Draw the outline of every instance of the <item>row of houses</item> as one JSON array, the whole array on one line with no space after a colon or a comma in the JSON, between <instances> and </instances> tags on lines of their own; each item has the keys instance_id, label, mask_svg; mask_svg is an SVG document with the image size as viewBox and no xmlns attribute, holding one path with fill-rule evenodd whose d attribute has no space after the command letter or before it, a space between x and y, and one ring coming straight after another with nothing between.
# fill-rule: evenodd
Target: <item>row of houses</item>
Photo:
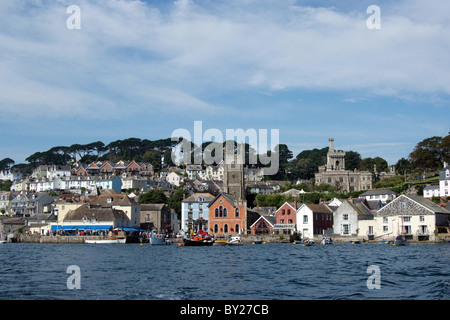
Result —
<instances>
[{"instance_id":1,"label":"row of houses","mask_svg":"<svg viewBox=\"0 0 450 320\"><path fill-rule=\"evenodd\" d=\"M104 194L94 197L68 198L53 203L54 211L43 217L40 215L32 216L25 219L30 230L33 234L47 235L58 232L65 232L72 233L76 232L101 231L106 232L112 229L121 229L127 231L133 231L157 229L162 232L175 233L179 232L179 222L176 212L166 204L139 204L136 197L131 196L124 194Z\"/></svg>"},{"instance_id":2,"label":"row of houses","mask_svg":"<svg viewBox=\"0 0 450 320\"><path fill-rule=\"evenodd\" d=\"M377 206L371 210L366 198L340 200L336 199L327 203L313 204L293 202L287 202L278 208L258 208L248 209L245 202L228 194L221 193L216 196L206 193L197 193L182 201L181 230L186 233L203 231L217 236L233 234L300 234L304 238L319 238L326 234L342 237L353 237L367 240L392 239L399 235L405 235L407 239L418 241L435 241L437 233L448 233L450 222L450 210L440 206L422 197L401 195L383 206Z\"/></svg>"}]
</instances>

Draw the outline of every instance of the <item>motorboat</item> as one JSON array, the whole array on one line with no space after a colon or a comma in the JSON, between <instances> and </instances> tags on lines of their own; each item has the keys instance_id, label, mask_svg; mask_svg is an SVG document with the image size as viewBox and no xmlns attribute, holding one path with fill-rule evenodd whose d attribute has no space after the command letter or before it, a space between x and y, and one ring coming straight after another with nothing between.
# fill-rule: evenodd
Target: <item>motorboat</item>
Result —
<instances>
[{"instance_id":1,"label":"motorboat","mask_svg":"<svg viewBox=\"0 0 450 320\"><path fill-rule=\"evenodd\" d=\"M258 236L254 237L254 238L252 243L255 244L263 244L263 242L262 237Z\"/></svg>"},{"instance_id":2,"label":"motorboat","mask_svg":"<svg viewBox=\"0 0 450 320\"><path fill-rule=\"evenodd\" d=\"M149 244L152 245L170 245L171 243L171 242L167 240L164 234L158 234L156 230L157 229L153 229L149 237Z\"/></svg>"},{"instance_id":3,"label":"motorboat","mask_svg":"<svg viewBox=\"0 0 450 320\"><path fill-rule=\"evenodd\" d=\"M231 236L228 242L228 245L234 246L238 245L242 245L243 244L241 240L241 237L237 236Z\"/></svg>"},{"instance_id":4,"label":"motorboat","mask_svg":"<svg viewBox=\"0 0 450 320\"><path fill-rule=\"evenodd\" d=\"M211 246L213 245L215 241L210 237L209 236L205 237L199 236L195 236L191 238L184 238L183 240L184 246Z\"/></svg>"},{"instance_id":5,"label":"motorboat","mask_svg":"<svg viewBox=\"0 0 450 320\"><path fill-rule=\"evenodd\" d=\"M350 244L361 244L361 241L358 239L352 239L348 242L350 242Z\"/></svg>"}]
</instances>

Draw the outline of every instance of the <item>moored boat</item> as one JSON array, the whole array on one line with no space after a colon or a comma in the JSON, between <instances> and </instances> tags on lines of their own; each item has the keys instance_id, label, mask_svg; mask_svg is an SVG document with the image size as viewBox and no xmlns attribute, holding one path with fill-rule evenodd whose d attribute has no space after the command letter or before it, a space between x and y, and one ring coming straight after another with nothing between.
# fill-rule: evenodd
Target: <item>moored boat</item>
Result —
<instances>
[{"instance_id":1,"label":"moored boat","mask_svg":"<svg viewBox=\"0 0 450 320\"><path fill-rule=\"evenodd\" d=\"M350 244L361 244L361 241L358 239L352 239L348 242L350 242Z\"/></svg>"},{"instance_id":2,"label":"moored boat","mask_svg":"<svg viewBox=\"0 0 450 320\"><path fill-rule=\"evenodd\" d=\"M395 246L404 246L408 244L407 240L402 236L397 236L393 244Z\"/></svg>"},{"instance_id":3,"label":"moored boat","mask_svg":"<svg viewBox=\"0 0 450 320\"><path fill-rule=\"evenodd\" d=\"M86 239L85 242L87 244L125 244L126 242L126 238L107 238L105 239Z\"/></svg>"},{"instance_id":4,"label":"moored boat","mask_svg":"<svg viewBox=\"0 0 450 320\"><path fill-rule=\"evenodd\" d=\"M186 238L183 239L184 246L209 246L213 245L215 241L210 237L209 236L205 237L199 236L195 236L191 238L190 239Z\"/></svg>"},{"instance_id":5,"label":"moored boat","mask_svg":"<svg viewBox=\"0 0 450 320\"><path fill-rule=\"evenodd\" d=\"M234 246L238 245L242 245L243 244L241 240L241 237L237 236L233 236L229 238L228 245Z\"/></svg>"},{"instance_id":6,"label":"moored boat","mask_svg":"<svg viewBox=\"0 0 450 320\"><path fill-rule=\"evenodd\" d=\"M152 245L169 245L172 243L166 239L164 234L158 234L156 231L156 229L153 229L149 237L149 244Z\"/></svg>"},{"instance_id":7,"label":"moored boat","mask_svg":"<svg viewBox=\"0 0 450 320\"><path fill-rule=\"evenodd\" d=\"M321 243L323 245L333 244L333 239L330 237L323 237Z\"/></svg>"}]
</instances>

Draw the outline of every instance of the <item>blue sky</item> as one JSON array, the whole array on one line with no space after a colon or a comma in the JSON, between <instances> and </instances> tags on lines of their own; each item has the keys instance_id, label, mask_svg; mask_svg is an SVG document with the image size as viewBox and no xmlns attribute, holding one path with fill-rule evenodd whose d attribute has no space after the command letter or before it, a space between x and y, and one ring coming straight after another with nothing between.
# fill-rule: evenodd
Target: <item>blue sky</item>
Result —
<instances>
[{"instance_id":1,"label":"blue sky","mask_svg":"<svg viewBox=\"0 0 450 320\"><path fill-rule=\"evenodd\" d=\"M427 137L447 135L450 94L450 27L448 17L450 2L445 0L372 1L216 0L143 1L31 0L2 0L0 8L0 102L2 137L0 141L0 158L9 157L20 163L31 154L59 145L82 144L100 140L106 143L131 137L157 139L170 137L174 129L183 128L193 131L194 120L203 120L203 128L232 129L280 129L280 143L286 143L296 156L301 150L327 147L329 137L335 137L335 148L357 151L364 157L380 156L392 163L409 154L417 143ZM366 8L373 3L381 8L381 30L368 30ZM77 4L81 10L81 30L68 30L66 8Z\"/></svg>"}]
</instances>

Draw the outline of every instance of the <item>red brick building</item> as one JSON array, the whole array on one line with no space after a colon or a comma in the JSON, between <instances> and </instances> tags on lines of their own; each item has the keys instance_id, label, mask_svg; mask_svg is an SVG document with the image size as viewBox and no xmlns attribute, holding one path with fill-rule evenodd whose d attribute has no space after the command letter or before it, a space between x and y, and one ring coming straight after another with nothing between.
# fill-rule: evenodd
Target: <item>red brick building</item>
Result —
<instances>
[{"instance_id":1,"label":"red brick building","mask_svg":"<svg viewBox=\"0 0 450 320\"><path fill-rule=\"evenodd\" d=\"M219 235L240 234L245 234L247 226L246 224L247 216L247 204L245 200L238 199L232 195L221 193L208 205L209 209L209 234Z\"/></svg>"},{"instance_id":2,"label":"red brick building","mask_svg":"<svg viewBox=\"0 0 450 320\"><path fill-rule=\"evenodd\" d=\"M279 233L290 234L296 231L297 217L296 219L297 214L297 210L299 206L296 200L295 202L286 202L277 210L275 215L276 217L276 222L274 228L275 232Z\"/></svg>"}]
</instances>

